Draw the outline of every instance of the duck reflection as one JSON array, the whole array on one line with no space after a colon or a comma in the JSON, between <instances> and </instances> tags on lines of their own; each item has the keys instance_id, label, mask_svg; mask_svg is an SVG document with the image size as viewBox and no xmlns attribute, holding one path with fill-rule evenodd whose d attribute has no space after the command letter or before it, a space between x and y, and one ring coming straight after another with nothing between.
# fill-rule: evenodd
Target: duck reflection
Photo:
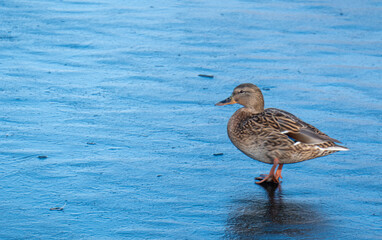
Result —
<instances>
[{"instance_id":1,"label":"duck reflection","mask_svg":"<svg viewBox=\"0 0 382 240\"><path fill-rule=\"evenodd\" d=\"M226 238L231 239L255 239L293 237L316 237L323 236L325 227L322 220L310 205L302 203L296 203L288 201L284 201L281 186L273 183L266 183L261 185L266 191L267 198L257 196L247 199L238 200L233 212L231 212L227 222L226 233Z\"/></svg>"}]
</instances>

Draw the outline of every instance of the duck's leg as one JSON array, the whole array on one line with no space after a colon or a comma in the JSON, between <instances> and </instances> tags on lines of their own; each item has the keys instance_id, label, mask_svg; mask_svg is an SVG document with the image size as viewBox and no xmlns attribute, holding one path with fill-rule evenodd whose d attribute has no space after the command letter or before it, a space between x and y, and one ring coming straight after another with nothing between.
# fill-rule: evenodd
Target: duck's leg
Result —
<instances>
[{"instance_id":1,"label":"duck's leg","mask_svg":"<svg viewBox=\"0 0 382 240\"><path fill-rule=\"evenodd\" d=\"M280 180L278 179L282 178L281 171L282 173L283 164L279 164L279 165L276 171L275 176L276 179L279 184Z\"/></svg>"},{"instance_id":2,"label":"duck's leg","mask_svg":"<svg viewBox=\"0 0 382 240\"><path fill-rule=\"evenodd\" d=\"M261 180L261 181L255 183L260 184L269 180L270 179L274 180L273 181L278 183L278 181L275 177L275 171L276 167L279 163L279 160L276 158L275 157L273 165L268 175Z\"/></svg>"}]
</instances>

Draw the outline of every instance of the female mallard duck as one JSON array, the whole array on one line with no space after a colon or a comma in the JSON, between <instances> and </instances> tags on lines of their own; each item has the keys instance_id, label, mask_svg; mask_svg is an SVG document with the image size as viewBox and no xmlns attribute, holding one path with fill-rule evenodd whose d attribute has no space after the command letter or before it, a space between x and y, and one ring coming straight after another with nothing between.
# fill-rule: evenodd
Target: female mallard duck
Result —
<instances>
[{"instance_id":1,"label":"female mallard duck","mask_svg":"<svg viewBox=\"0 0 382 240\"><path fill-rule=\"evenodd\" d=\"M268 181L273 181L279 184L279 179L282 178L281 173L283 164L294 163L328 155L338 151L346 151L348 148L335 144L341 142L328 136L310 124L306 123L290 113L279 109L273 108L264 109L264 100L261 90L256 86L250 83L245 83L236 87L230 97L214 105L219 106L238 103L244 106L235 112L230 119L227 127L228 135L232 143L247 156L265 163L273 164L269 174L262 179L258 184ZM275 172L277 165L279 166Z\"/></svg>"}]
</instances>

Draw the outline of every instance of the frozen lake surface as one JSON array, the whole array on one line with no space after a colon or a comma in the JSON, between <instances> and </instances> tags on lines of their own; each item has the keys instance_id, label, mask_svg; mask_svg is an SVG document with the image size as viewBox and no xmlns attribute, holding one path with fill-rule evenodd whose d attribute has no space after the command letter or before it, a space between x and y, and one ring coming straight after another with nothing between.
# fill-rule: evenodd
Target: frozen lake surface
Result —
<instances>
[{"instance_id":1,"label":"frozen lake surface","mask_svg":"<svg viewBox=\"0 0 382 240\"><path fill-rule=\"evenodd\" d=\"M246 0L208 1L161 1L51 0L21 1L0 1L0 239L313 239L381 239L382 213L382 16L382 2L373 0L305 1L250 1ZM266 106L287 110L343 142L352 151L337 153L326 157L284 167L282 189L266 188L254 184L254 177L269 171L270 166L247 158L231 144L226 134L226 123L238 106L215 107L214 103L228 97L235 85L250 81L264 89ZM63 211L49 211L53 207L61 207L67 202ZM214 78L200 78L197 74L211 74Z\"/></svg>"}]
</instances>

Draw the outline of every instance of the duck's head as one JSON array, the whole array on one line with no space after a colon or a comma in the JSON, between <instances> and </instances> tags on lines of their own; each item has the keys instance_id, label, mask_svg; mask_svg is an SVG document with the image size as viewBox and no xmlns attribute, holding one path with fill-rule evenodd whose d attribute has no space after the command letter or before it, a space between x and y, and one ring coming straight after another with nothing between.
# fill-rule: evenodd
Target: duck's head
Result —
<instances>
[{"instance_id":1,"label":"duck's head","mask_svg":"<svg viewBox=\"0 0 382 240\"><path fill-rule=\"evenodd\" d=\"M232 95L226 99L215 104L216 106L220 106L237 103L242 105L247 108L253 109L257 112L262 112L264 109L264 101L263 96L261 91L256 85L249 83L245 83L237 86L233 91Z\"/></svg>"}]
</instances>

